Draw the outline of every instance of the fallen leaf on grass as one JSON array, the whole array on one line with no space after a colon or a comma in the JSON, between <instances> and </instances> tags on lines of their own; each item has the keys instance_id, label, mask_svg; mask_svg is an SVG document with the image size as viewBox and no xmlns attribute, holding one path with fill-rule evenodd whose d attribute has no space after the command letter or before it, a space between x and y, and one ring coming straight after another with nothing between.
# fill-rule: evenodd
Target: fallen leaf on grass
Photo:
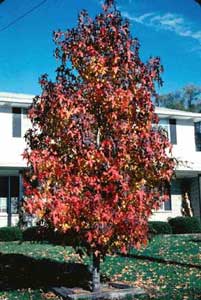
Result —
<instances>
[{"instance_id":1,"label":"fallen leaf on grass","mask_svg":"<svg viewBox=\"0 0 201 300\"><path fill-rule=\"evenodd\" d=\"M46 292L48 293L42 293L42 297L45 299L56 299L54 300L59 299L55 294L51 292Z\"/></svg>"}]
</instances>

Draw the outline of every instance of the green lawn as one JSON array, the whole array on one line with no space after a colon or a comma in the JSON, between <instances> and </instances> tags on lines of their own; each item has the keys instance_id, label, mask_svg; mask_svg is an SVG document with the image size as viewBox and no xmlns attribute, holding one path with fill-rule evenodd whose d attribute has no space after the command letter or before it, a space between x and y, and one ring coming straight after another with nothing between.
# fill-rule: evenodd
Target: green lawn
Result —
<instances>
[{"instance_id":1,"label":"green lawn","mask_svg":"<svg viewBox=\"0 0 201 300\"><path fill-rule=\"evenodd\" d=\"M190 236L169 236L159 237L154 238L147 248L140 251L131 251L131 256L127 257L115 256L108 256L101 266L102 273L114 280L130 282L145 288L148 294L146 297L140 297L143 299L173 299L177 300L194 299L201 299L201 241L194 239ZM54 272L48 271L55 266L55 275L58 280L57 271L60 275L60 265L65 268L65 263L75 262L89 264L89 259L84 257L82 262L77 254L69 247L54 246L46 244L32 244L27 242L22 244L15 242L0 243L0 251L3 255L3 262L8 259L8 262L4 262L3 268L0 259L0 271L4 276L8 271L8 281L12 276L21 282L28 266L28 271L33 272L30 276L39 280L38 273L46 272L47 276ZM40 285L28 290L27 286L20 290L0 292L0 300L9 300L13 299L26 300L56 299L52 294L42 292ZM9 269L9 264L14 264L16 256L19 262L16 266L16 274L14 275L12 270ZM26 261L26 268L21 264L20 260L24 259L24 256L32 257ZM158 262L158 258L171 262L171 264ZM196 265L194 267L187 266L190 264ZM37 261L39 266L35 267ZM48 269L45 271L46 266Z\"/></svg>"}]
</instances>

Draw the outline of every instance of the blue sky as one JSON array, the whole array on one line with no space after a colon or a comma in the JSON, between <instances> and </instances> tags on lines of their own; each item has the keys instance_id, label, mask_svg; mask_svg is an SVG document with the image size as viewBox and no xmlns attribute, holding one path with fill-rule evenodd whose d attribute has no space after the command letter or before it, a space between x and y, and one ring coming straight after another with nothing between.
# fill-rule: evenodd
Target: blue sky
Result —
<instances>
[{"instance_id":1,"label":"blue sky","mask_svg":"<svg viewBox=\"0 0 201 300\"><path fill-rule=\"evenodd\" d=\"M56 67L56 63L53 56L54 44L52 41L52 31L59 29L64 30L76 25L78 12L83 8L87 9L92 17L101 10L100 0L48 0L40 7L36 10L5 30L1 31L1 29L37 4L42 0L6 0L0 6L0 91L26 93L36 94L40 93L40 87L38 83L39 76L44 73L48 73L51 79L54 79L54 71ZM141 44L140 57L145 61L151 56L160 56L165 70L163 75L164 85L159 91L161 94L176 90L190 83L197 85L201 85L201 7L193 0L118 0L117 3L119 8L124 16L130 19L131 28L133 36L139 38Z\"/></svg>"}]
</instances>

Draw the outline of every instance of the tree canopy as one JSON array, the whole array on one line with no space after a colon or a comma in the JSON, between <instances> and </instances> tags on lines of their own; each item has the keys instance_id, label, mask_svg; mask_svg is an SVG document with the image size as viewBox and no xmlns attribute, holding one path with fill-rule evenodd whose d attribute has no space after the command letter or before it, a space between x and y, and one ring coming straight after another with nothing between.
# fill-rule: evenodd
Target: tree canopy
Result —
<instances>
[{"instance_id":1,"label":"tree canopy","mask_svg":"<svg viewBox=\"0 0 201 300\"><path fill-rule=\"evenodd\" d=\"M55 82L49 80L47 75L43 75L40 80L42 91L41 95L36 97L29 112L32 125L26 136L28 146L23 156L28 162L28 170L25 176L26 206L27 211L41 219L47 224L60 231L66 232L71 229L75 230L85 244L88 253L104 256L108 251L112 252L118 250L125 252L132 246L137 247L147 242L147 222L153 210L158 208L165 197L160 192L163 185L170 181L174 166L174 160L171 156L171 146L164 132L153 128L152 124L158 122L151 99L155 92L155 81L161 82L160 77L161 68L159 58L152 58L146 63L142 62L139 55L140 46L138 40L132 38L129 29L129 22L121 17L121 13L117 10L112 1L106 1L102 12L92 19L85 10L80 13L77 26L64 32L60 31L55 32L54 36L57 47L55 53L56 58L60 61Z\"/></svg>"}]
</instances>

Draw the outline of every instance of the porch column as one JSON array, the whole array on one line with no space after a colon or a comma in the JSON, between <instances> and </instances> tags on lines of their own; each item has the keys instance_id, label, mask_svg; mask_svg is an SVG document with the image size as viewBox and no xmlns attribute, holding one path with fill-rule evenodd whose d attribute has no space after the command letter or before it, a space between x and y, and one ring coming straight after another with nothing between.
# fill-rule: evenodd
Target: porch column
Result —
<instances>
[{"instance_id":1,"label":"porch column","mask_svg":"<svg viewBox=\"0 0 201 300\"><path fill-rule=\"evenodd\" d=\"M198 181L199 195L199 205L198 203L199 207L199 217L201 221L201 174L199 174L198 177Z\"/></svg>"},{"instance_id":2,"label":"porch column","mask_svg":"<svg viewBox=\"0 0 201 300\"><path fill-rule=\"evenodd\" d=\"M20 206L23 198L23 184L22 175L20 171L19 173L19 204Z\"/></svg>"},{"instance_id":3,"label":"porch column","mask_svg":"<svg viewBox=\"0 0 201 300\"><path fill-rule=\"evenodd\" d=\"M11 202L10 187L10 176L8 176L8 193L7 208L7 212L8 216L7 214L8 220L8 226L11 226Z\"/></svg>"}]
</instances>

